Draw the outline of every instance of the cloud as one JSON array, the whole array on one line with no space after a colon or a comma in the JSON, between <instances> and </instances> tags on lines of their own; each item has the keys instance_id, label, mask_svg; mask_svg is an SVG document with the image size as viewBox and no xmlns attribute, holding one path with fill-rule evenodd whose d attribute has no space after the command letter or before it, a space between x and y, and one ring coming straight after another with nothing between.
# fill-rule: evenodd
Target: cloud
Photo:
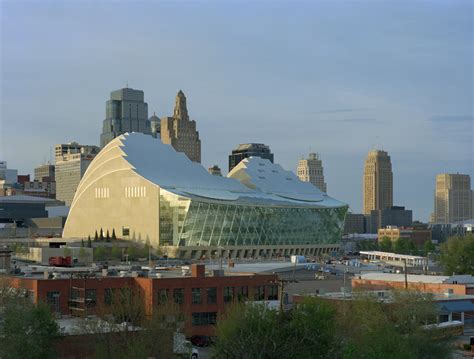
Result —
<instances>
[{"instance_id":1,"label":"cloud","mask_svg":"<svg viewBox=\"0 0 474 359\"><path fill-rule=\"evenodd\" d=\"M381 121L377 119L373 118L344 118L346 119L335 120L338 121L352 123L369 123L371 124L376 123L380 123Z\"/></svg>"}]
</instances>

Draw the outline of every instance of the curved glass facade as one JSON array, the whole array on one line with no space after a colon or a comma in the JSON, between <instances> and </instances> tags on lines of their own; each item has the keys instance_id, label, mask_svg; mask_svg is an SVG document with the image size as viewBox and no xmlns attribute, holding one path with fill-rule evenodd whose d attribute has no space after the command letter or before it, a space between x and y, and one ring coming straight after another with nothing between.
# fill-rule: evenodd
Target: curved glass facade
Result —
<instances>
[{"instance_id":1,"label":"curved glass facade","mask_svg":"<svg viewBox=\"0 0 474 359\"><path fill-rule=\"evenodd\" d=\"M261 246L298 245L320 245L337 243L341 237L347 206L331 208L297 207L241 204L235 203L191 199L171 193L160 189L160 245L189 246Z\"/></svg>"}]
</instances>

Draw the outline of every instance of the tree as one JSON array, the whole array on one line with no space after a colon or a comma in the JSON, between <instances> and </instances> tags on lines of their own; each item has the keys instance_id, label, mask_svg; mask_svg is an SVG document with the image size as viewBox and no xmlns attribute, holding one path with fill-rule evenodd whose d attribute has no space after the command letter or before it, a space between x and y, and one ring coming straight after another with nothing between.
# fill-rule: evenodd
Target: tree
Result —
<instances>
[{"instance_id":1,"label":"tree","mask_svg":"<svg viewBox=\"0 0 474 359\"><path fill-rule=\"evenodd\" d=\"M114 240L118 239L117 238L115 233L115 229L113 227L111 239Z\"/></svg>"},{"instance_id":2,"label":"tree","mask_svg":"<svg viewBox=\"0 0 474 359\"><path fill-rule=\"evenodd\" d=\"M106 235L106 241L109 242L110 242L110 234L108 229L107 228Z\"/></svg>"},{"instance_id":3,"label":"tree","mask_svg":"<svg viewBox=\"0 0 474 359\"><path fill-rule=\"evenodd\" d=\"M87 258L87 254L83 246L82 248L81 246L78 256L81 263L84 263Z\"/></svg>"},{"instance_id":4,"label":"tree","mask_svg":"<svg viewBox=\"0 0 474 359\"><path fill-rule=\"evenodd\" d=\"M103 229L102 228L100 229L99 240L101 241L105 240L104 239Z\"/></svg>"},{"instance_id":5,"label":"tree","mask_svg":"<svg viewBox=\"0 0 474 359\"><path fill-rule=\"evenodd\" d=\"M84 241L85 240L81 239L81 247L83 248L85 245Z\"/></svg>"},{"instance_id":6,"label":"tree","mask_svg":"<svg viewBox=\"0 0 474 359\"><path fill-rule=\"evenodd\" d=\"M316 298L307 298L303 303L299 304L289 313L280 313L261 304L235 304L217 324L217 340L215 348L217 358L275 358L284 355L285 358L330 358L335 356L338 346L336 345L335 310L328 304Z\"/></svg>"},{"instance_id":7,"label":"tree","mask_svg":"<svg viewBox=\"0 0 474 359\"><path fill-rule=\"evenodd\" d=\"M412 240L408 239L409 238L400 237L394 242L393 249L394 252L400 254L408 254L412 253L416 249L414 244Z\"/></svg>"},{"instance_id":8,"label":"tree","mask_svg":"<svg viewBox=\"0 0 474 359\"><path fill-rule=\"evenodd\" d=\"M444 272L448 275L457 274L469 274L474 275L474 238L472 234L462 237L457 236L449 238L447 242L441 245L441 252L440 261L444 268Z\"/></svg>"},{"instance_id":9,"label":"tree","mask_svg":"<svg viewBox=\"0 0 474 359\"><path fill-rule=\"evenodd\" d=\"M435 246L431 240L426 240L423 246L425 253L426 254L428 254L430 252L434 252L436 248L435 247Z\"/></svg>"},{"instance_id":10,"label":"tree","mask_svg":"<svg viewBox=\"0 0 474 359\"><path fill-rule=\"evenodd\" d=\"M90 236L88 236L87 246L88 248L92 248L92 242Z\"/></svg>"},{"instance_id":11,"label":"tree","mask_svg":"<svg viewBox=\"0 0 474 359\"><path fill-rule=\"evenodd\" d=\"M384 236L379 242L379 246L381 251L386 252L391 252L392 250L392 241L386 236Z\"/></svg>"},{"instance_id":12,"label":"tree","mask_svg":"<svg viewBox=\"0 0 474 359\"><path fill-rule=\"evenodd\" d=\"M4 318L3 327L0 333L0 357L8 359L11 358L52 358L56 356L52 349L52 345L55 340L60 337L60 332L59 327L54 319L48 306L41 302L36 305L31 304L24 300L16 300L8 303L5 307L3 315Z\"/></svg>"},{"instance_id":13,"label":"tree","mask_svg":"<svg viewBox=\"0 0 474 359\"><path fill-rule=\"evenodd\" d=\"M94 241L98 241L98 239L99 239L97 230L96 229L94 237Z\"/></svg>"},{"instance_id":14,"label":"tree","mask_svg":"<svg viewBox=\"0 0 474 359\"><path fill-rule=\"evenodd\" d=\"M63 253L64 257L72 256L71 255L71 249L69 247L65 246L63 248Z\"/></svg>"}]
</instances>

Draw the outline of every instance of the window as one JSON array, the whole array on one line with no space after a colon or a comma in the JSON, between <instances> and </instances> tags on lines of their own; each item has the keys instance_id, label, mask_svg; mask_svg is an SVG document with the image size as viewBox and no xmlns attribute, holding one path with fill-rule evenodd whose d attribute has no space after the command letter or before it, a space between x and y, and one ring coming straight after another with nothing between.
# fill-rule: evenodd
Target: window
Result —
<instances>
[{"instance_id":1,"label":"window","mask_svg":"<svg viewBox=\"0 0 474 359\"><path fill-rule=\"evenodd\" d=\"M208 288L206 289L207 293L207 304L216 304L217 302L217 288L213 287L212 288Z\"/></svg>"},{"instance_id":2,"label":"window","mask_svg":"<svg viewBox=\"0 0 474 359\"><path fill-rule=\"evenodd\" d=\"M113 289L109 288L105 288L104 291L104 302L106 305L110 305L113 303L114 291Z\"/></svg>"},{"instance_id":3,"label":"window","mask_svg":"<svg viewBox=\"0 0 474 359\"><path fill-rule=\"evenodd\" d=\"M130 229L127 227L123 227L122 230L122 235L125 236L129 236L130 234Z\"/></svg>"},{"instance_id":4,"label":"window","mask_svg":"<svg viewBox=\"0 0 474 359\"><path fill-rule=\"evenodd\" d=\"M97 302L97 290L95 289L86 289L85 292L85 296L86 306L89 307L95 307Z\"/></svg>"},{"instance_id":5,"label":"window","mask_svg":"<svg viewBox=\"0 0 474 359\"><path fill-rule=\"evenodd\" d=\"M192 325L195 326L211 325L215 325L217 320L217 312L203 312L199 313L192 313Z\"/></svg>"},{"instance_id":6,"label":"window","mask_svg":"<svg viewBox=\"0 0 474 359\"><path fill-rule=\"evenodd\" d=\"M267 288L269 289L267 296L267 299L270 300L277 300L278 298L278 286L274 285Z\"/></svg>"},{"instance_id":7,"label":"window","mask_svg":"<svg viewBox=\"0 0 474 359\"><path fill-rule=\"evenodd\" d=\"M52 311L56 313L60 312L60 292L58 291L49 291L51 292L47 292L46 302L49 307L50 307Z\"/></svg>"},{"instance_id":8,"label":"window","mask_svg":"<svg viewBox=\"0 0 474 359\"><path fill-rule=\"evenodd\" d=\"M234 287L225 287L224 290L224 302L227 303L232 301L233 299L234 291Z\"/></svg>"},{"instance_id":9,"label":"window","mask_svg":"<svg viewBox=\"0 0 474 359\"><path fill-rule=\"evenodd\" d=\"M264 286L256 286L254 290L254 299L257 300L264 300Z\"/></svg>"},{"instance_id":10,"label":"window","mask_svg":"<svg viewBox=\"0 0 474 359\"><path fill-rule=\"evenodd\" d=\"M166 304L168 301L168 291L165 289L159 289L158 292L157 298L158 304Z\"/></svg>"},{"instance_id":11,"label":"window","mask_svg":"<svg viewBox=\"0 0 474 359\"><path fill-rule=\"evenodd\" d=\"M184 289L182 288L177 288L173 290L173 295L174 303L179 304L183 304L184 302Z\"/></svg>"},{"instance_id":12,"label":"window","mask_svg":"<svg viewBox=\"0 0 474 359\"><path fill-rule=\"evenodd\" d=\"M241 288L240 286L240 291L238 295L238 301L244 301L248 299L248 286L242 286Z\"/></svg>"},{"instance_id":13,"label":"window","mask_svg":"<svg viewBox=\"0 0 474 359\"><path fill-rule=\"evenodd\" d=\"M192 288L192 304L201 304L201 288Z\"/></svg>"}]
</instances>

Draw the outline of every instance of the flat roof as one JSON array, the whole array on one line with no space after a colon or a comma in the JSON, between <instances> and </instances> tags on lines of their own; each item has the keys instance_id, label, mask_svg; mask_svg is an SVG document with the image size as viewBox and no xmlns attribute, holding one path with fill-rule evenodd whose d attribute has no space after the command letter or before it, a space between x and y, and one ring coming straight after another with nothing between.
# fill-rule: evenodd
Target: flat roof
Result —
<instances>
[{"instance_id":1,"label":"flat roof","mask_svg":"<svg viewBox=\"0 0 474 359\"><path fill-rule=\"evenodd\" d=\"M405 282L405 275L403 274L390 273L376 272L369 272L356 276L355 279L359 278L363 280L373 280L393 282ZM407 281L411 283L416 283L439 284L444 283L450 277L448 276L419 275L409 274L407 276Z\"/></svg>"}]
</instances>

